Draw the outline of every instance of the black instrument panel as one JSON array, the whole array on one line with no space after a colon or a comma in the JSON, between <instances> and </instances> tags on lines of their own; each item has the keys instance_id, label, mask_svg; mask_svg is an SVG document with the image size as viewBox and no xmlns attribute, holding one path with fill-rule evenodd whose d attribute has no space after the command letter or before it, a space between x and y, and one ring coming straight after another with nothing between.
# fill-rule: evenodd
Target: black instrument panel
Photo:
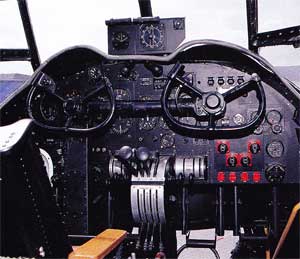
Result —
<instances>
[{"instance_id":1,"label":"black instrument panel","mask_svg":"<svg viewBox=\"0 0 300 259\"><path fill-rule=\"evenodd\" d=\"M168 156L190 163L201 157L206 167L202 178L193 180L198 183L193 188L199 191L210 186L257 186L265 184L269 186L299 183L299 145L296 131L299 127L295 119L296 109L299 105L298 97L271 69L268 65L254 55L236 47L218 42L200 42L201 44L193 43L185 49L179 50L168 57L130 56L119 57L105 56L93 49L85 47L76 47L63 51L41 66L28 82L28 88L21 93L2 110L2 123L6 124L19 118L31 116L35 121L37 126L33 133L36 144L48 152L53 161L54 169L53 185L56 191L57 202L61 205L66 226L70 233L94 233L100 228L106 228L112 221L119 227L127 228L128 224L122 218L130 219L130 180L125 180L128 184L110 187L111 176L109 167L113 156L124 146L135 148L143 147L162 156ZM245 85L254 78L254 73L259 77L265 98L265 105L257 123L240 131L234 128L246 126L256 117L261 101L260 94L255 82L228 102L225 109L214 117L214 127L209 127L209 115L200 113L203 103L197 94L216 93L209 102L212 107L219 96ZM167 99L167 106L175 120L183 124L176 125L167 118L162 106L162 98L168 84L172 89ZM123 202L116 203L118 216L109 215L111 189ZM200 127L200 131L185 129L181 125ZM183 81L179 84L170 82L173 75ZM174 174L167 181L174 181ZM188 167L195 169L195 164ZM183 69L176 72L174 68ZM100 209L106 213L98 213Z\"/></svg>"},{"instance_id":2,"label":"black instrument panel","mask_svg":"<svg viewBox=\"0 0 300 259\"><path fill-rule=\"evenodd\" d=\"M297 126L293 119L294 109L286 98L279 93L275 86L279 84L275 80L273 86L261 78L265 99L265 105L261 113L262 115L253 127L243 127L251 122L260 108L261 101L254 87L241 91L228 102L221 113L216 115L216 109L210 108L211 114L207 114L208 98L213 106L213 99L237 89L251 81L254 76L265 77L263 70L255 69L250 60L248 65L242 58L240 62L224 58L220 60L208 59L208 55L202 59L193 57L193 53L197 48L188 49L186 54L180 53L171 61L166 62L125 58L118 60L104 59L96 55L92 58L74 57L68 52L69 57L62 61L65 69L59 72L55 67L55 61L41 70L42 78L48 78L46 94L63 99L59 109L53 100L48 102L37 100L34 93L29 95L28 104L31 112L38 109L44 122L50 126L55 125L55 120L61 121L66 132L70 126L77 130L81 127L93 127L106 121L105 125L88 137L89 147L89 154L95 154L89 163L98 166L102 172L108 172L108 161L115 152L124 146L145 147L162 155L191 157L200 156L207 156L208 174L202 183L239 183L293 183L298 181L298 176L292 161L297 161L297 144L294 140ZM178 62L182 68L181 77L183 83L174 85L167 100L175 119L182 125L205 128L201 131L191 131L169 121L162 108L162 96L174 67ZM196 96L192 89L205 93L216 93L213 98ZM210 116L214 116L214 128L209 125ZM184 90L183 84L187 84L188 90ZM56 57L60 60L66 53ZM234 129L241 126L243 131ZM74 64L74 59L82 59ZM41 78L37 82L41 84ZM109 97L113 92L113 98Z\"/></svg>"}]
</instances>

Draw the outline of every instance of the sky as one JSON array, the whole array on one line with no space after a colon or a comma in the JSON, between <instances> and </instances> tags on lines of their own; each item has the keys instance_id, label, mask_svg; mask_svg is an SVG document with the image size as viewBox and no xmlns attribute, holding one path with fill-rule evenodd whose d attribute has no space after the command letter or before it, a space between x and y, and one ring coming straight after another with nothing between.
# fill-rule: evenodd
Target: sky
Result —
<instances>
[{"instance_id":1,"label":"sky","mask_svg":"<svg viewBox=\"0 0 300 259\"><path fill-rule=\"evenodd\" d=\"M118 18L139 17L138 0L37 0L27 0L41 60L43 61L62 49L79 44L91 45L107 53L107 34L105 20L112 18ZM228 41L242 46L247 47L246 0L167 0L152 0L153 15L163 17L186 17L186 41L197 39L214 39ZM261 32L300 24L300 0L264 0L259 2L259 31ZM0 48L26 48L26 42L16 0L0 1ZM278 47L265 48L259 53L274 65L300 65L300 48L296 49L290 46L276 46ZM0 73L17 73L31 74L32 70L29 62L0 62Z\"/></svg>"}]
</instances>

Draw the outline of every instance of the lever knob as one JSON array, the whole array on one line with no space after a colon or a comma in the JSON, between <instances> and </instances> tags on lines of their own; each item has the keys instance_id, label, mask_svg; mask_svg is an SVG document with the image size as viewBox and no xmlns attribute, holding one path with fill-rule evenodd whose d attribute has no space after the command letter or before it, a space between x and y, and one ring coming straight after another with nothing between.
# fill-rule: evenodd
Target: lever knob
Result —
<instances>
[{"instance_id":1,"label":"lever knob","mask_svg":"<svg viewBox=\"0 0 300 259\"><path fill-rule=\"evenodd\" d=\"M123 146L120 150L117 151L115 155L121 158L121 159L128 160L132 157L133 153L133 151L131 147L127 146Z\"/></svg>"},{"instance_id":2,"label":"lever knob","mask_svg":"<svg viewBox=\"0 0 300 259\"><path fill-rule=\"evenodd\" d=\"M148 160L150 156L150 152L148 148L144 147L139 147L136 151L136 157L139 161L143 162Z\"/></svg>"}]
</instances>

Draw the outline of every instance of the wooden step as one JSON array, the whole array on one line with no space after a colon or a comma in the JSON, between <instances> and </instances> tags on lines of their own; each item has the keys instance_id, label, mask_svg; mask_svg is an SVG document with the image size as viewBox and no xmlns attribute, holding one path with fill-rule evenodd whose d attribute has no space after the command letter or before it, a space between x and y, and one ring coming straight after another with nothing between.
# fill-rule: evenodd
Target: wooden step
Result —
<instances>
[{"instance_id":1,"label":"wooden step","mask_svg":"<svg viewBox=\"0 0 300 259\"><path fill-rule=\"evenodd\" d=\"M101 233L84 244L76 248L73 252L69 254L68 259L101 259L108 255L111 251L117 247L125 238L127 234L127 232L123 230L113 229L107 229Z\"/></svg>"}]
</instances>

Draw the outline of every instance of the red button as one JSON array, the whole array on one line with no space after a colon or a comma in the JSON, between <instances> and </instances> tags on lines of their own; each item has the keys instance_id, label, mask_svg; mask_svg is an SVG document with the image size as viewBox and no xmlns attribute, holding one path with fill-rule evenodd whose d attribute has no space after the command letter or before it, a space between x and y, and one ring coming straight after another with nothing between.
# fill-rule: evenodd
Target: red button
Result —
<instances>
[{"instance_id":1,"label":"red button","mask_svg":"<svg viewBox=\"0 0 300 259\"><path fill-rule=\"evenodd\" d=\"M240 176L241 177L241 181L244 182L248 182L249 178L249 176L247 172L242 172Z\"/></svg>"},{"instance_id":2,"label":"red button","mask_svg":"<svg viewBox=\"0 0 300 259\"><path fill-rule=\"evenodd\" d=\"M225 180L225 173L223 172L218 172L217 179L218 182L224 182Z\"/></svg>"},{"instance_id":3,"label":"red button","mask_svg":"<svg viewBox=\"0 0 300 259\"><path fill-rule=\"evenodd\" d=\"M234 172L230 172L229 175L229 181L231 182L235 182L237 178L236 175L236 173Z\"/></svg>"},{"instance_id":4,"label":"red button","mask_svg":"<svg viewBox=\"0 0 300 259\"><path fill-rule=\"evenodd\" d=\"M253 181L257 183L258 182L260 182L261 178L261 173L259 172L254 172L253 175Z\"/></svg>"}]
</instances>

